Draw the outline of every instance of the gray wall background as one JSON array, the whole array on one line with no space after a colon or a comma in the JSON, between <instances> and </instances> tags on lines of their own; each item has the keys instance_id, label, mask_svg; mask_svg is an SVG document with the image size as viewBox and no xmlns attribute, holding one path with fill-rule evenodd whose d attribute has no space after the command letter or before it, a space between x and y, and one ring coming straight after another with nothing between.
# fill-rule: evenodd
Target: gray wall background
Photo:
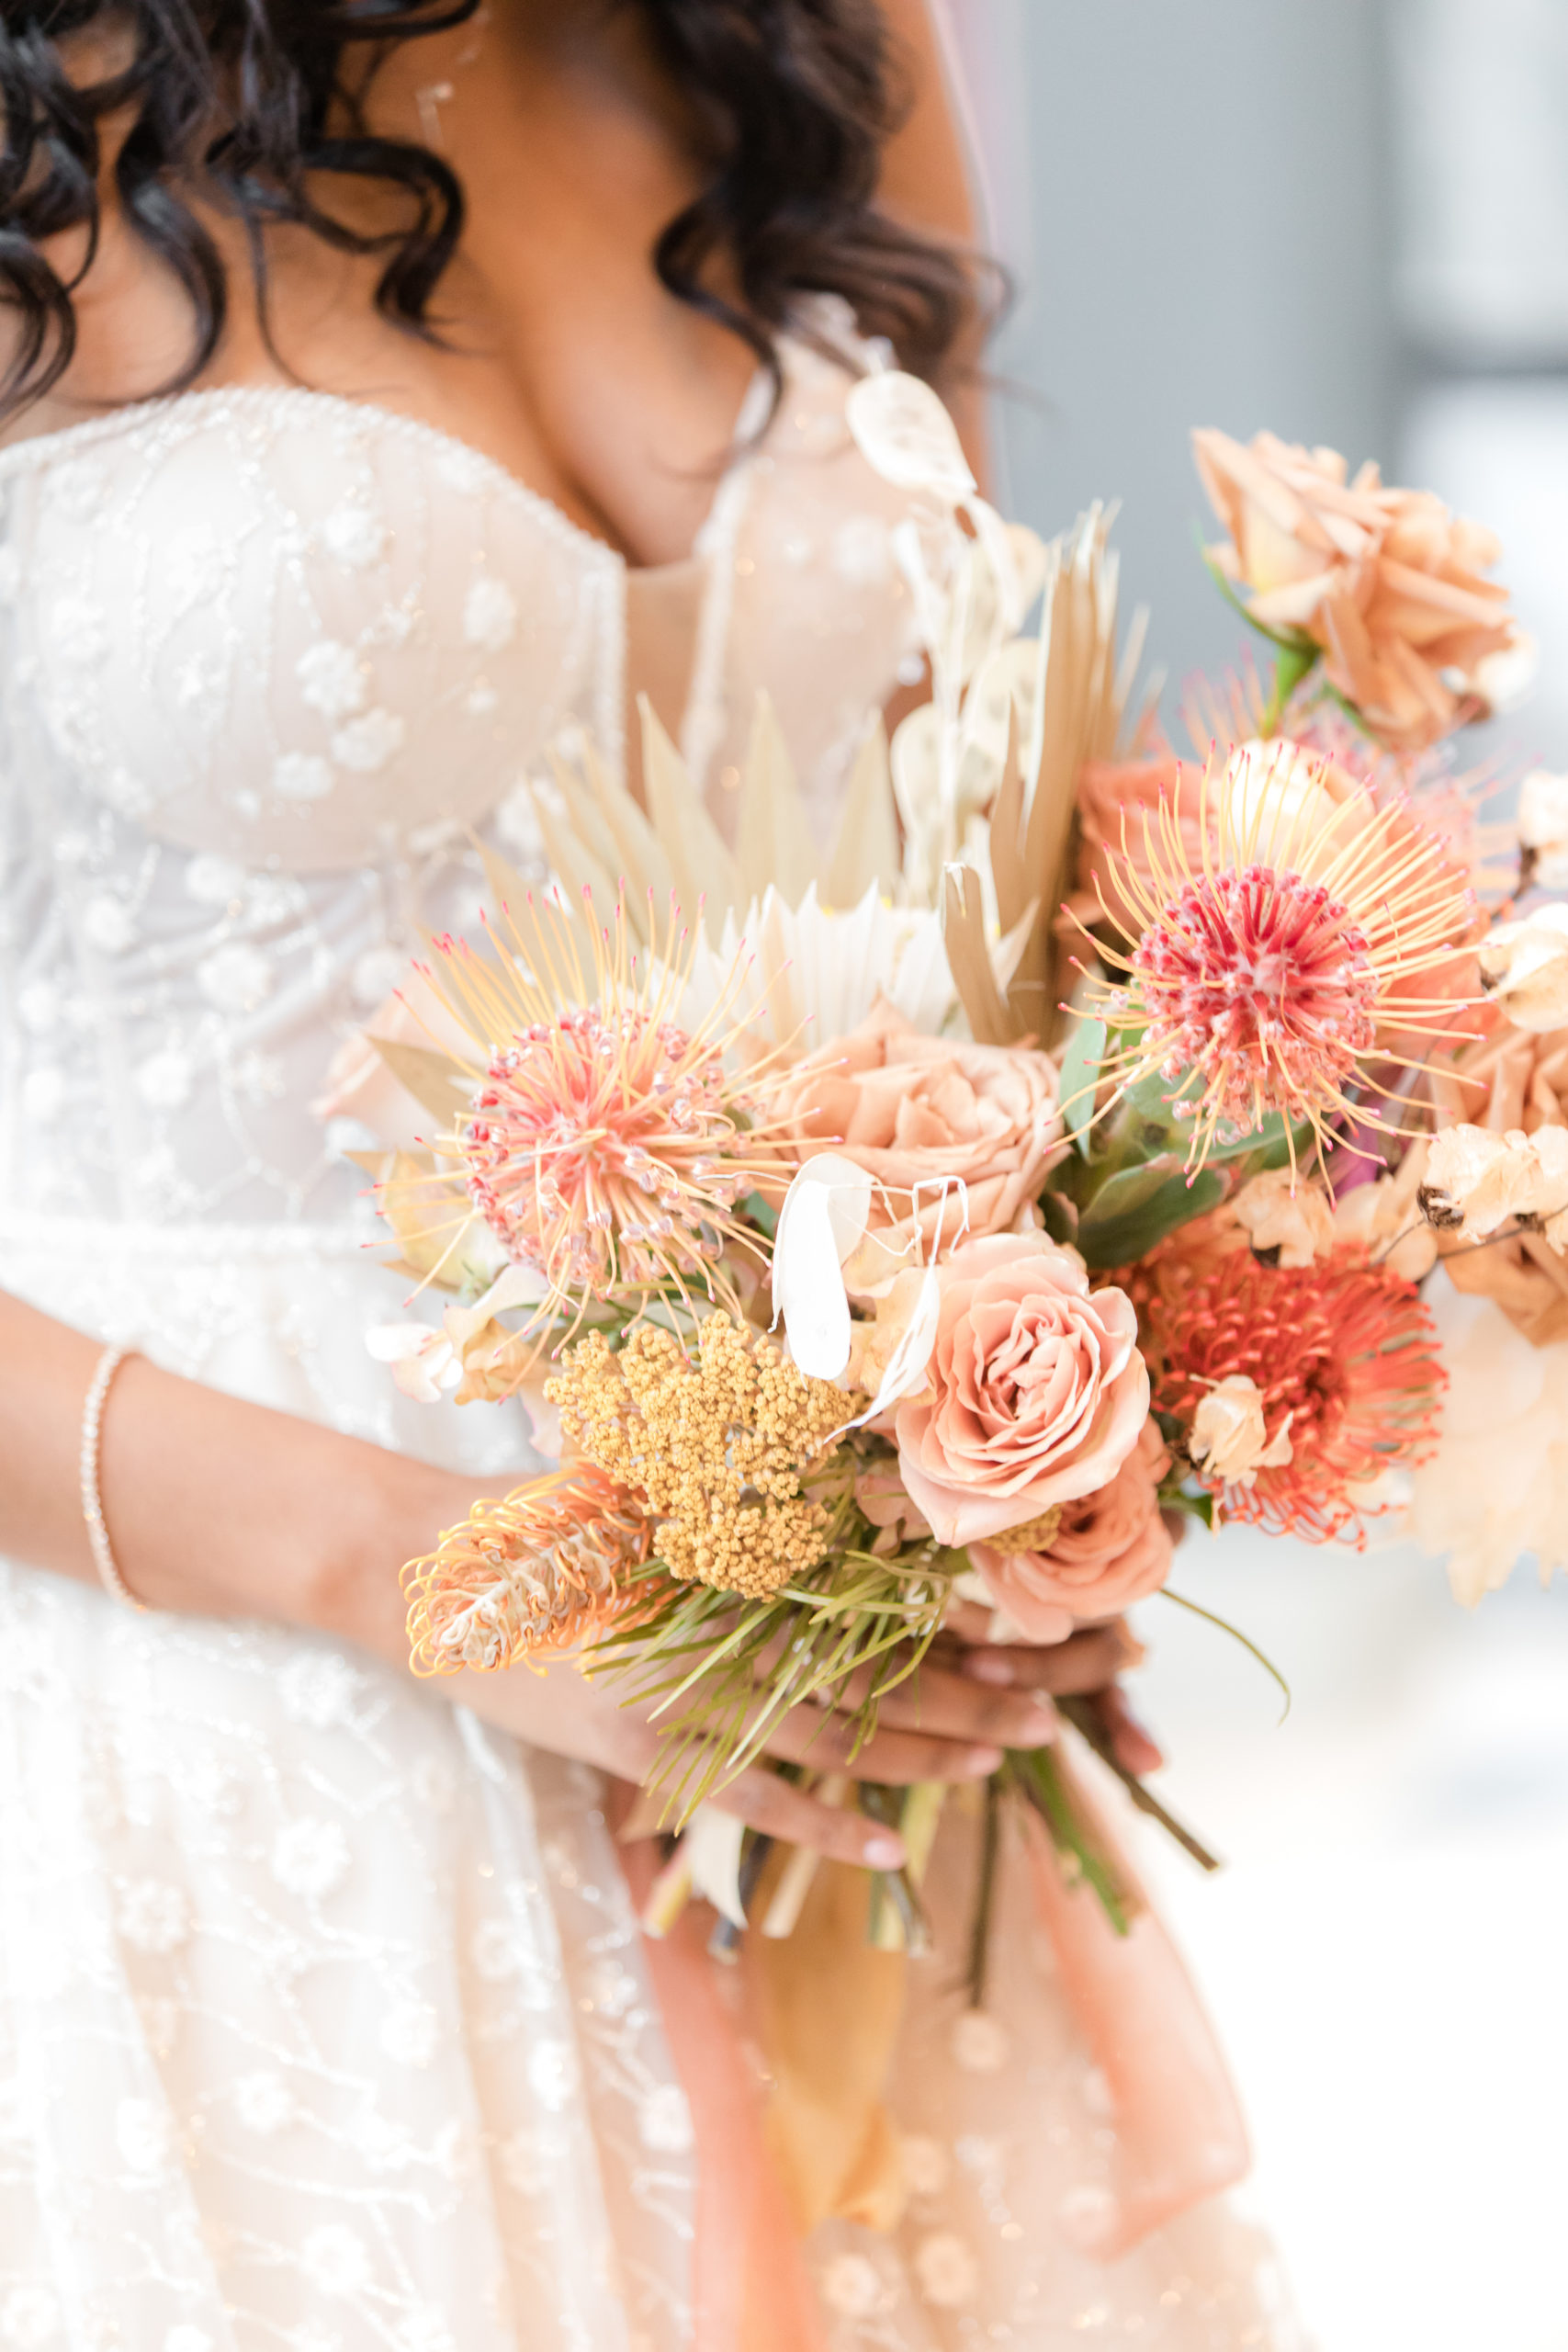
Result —
<instances>
[{"instance_id":1,"label":"gray wall background","mask_svg":"<svg viewBox=\"0 0 1568 2352\"><path fill-rule=\"evenodd\" d=\"M1010 95L1013 136L1028 145L1027 217L1018 220L1016 188L999 190L1001 243L1025 284L995 363L1016 386L998 406L1012 511L1050 534L1095 496L1120 496L1123 605L1151 605L1150 659L1168 667L1173 690L1193 667L1219 668L1247 636L1198 564L1193 526L1210 520L1187 446L1191 426L1213 424L1244 438L1265 424L1284 436L1392 460L1400 393L1399 340L1391 300L1391 194L1382 12L1371 0L1024 0L1011 14L1019 73ZM998 14L995 0L972 0L971 13Z\"/></svg>"},{"instance_id":2,"label":"gray wall background","mask_svg":"<svg viewBox=\"0 0 1568 2352\"><path fill-rule=\"evenodd\" d=\"M1460 739L1464 763L1497 748L1516 775L1533 756L1568 769L1568 0L945 0L962 44L1000 249L1024 287L996 364L1020 389L998 403L1005 505L1049 535L1095 496L1121 496L1124 606L1152 605L1151 656L1171 671L1164 714L1178 741L1180 678L1233 662L1249 638L1201 571L1192 526L1210 526L1187 445L1195 424L1329 444L1439 493L1499 532L1505 580L1543 653L1539 693L1513 722ZM1176 1587L1245 1629L1288 1673L1296 1703L1281 1725L1274 1690L1243 1651L1156 1597L1134 1613L1152 1655L1137 1692L1173 1756L1167 1789L1228 1858L1221 1879L1201 1882L1155 1846L1145 1858L1223 2028L1255 2131L1257 2205L1280 2245L1317 2352L1564 2352L1559 2120L1568 2103L1568 2042L1557 1984L1568 1917L1568 1583L1542 1593L1525 1566L1473 1616L1452 1605L1439 1565L1404 1547L1353 1557L1232 1532L1182 1553Z\"/></svg>"}]
</instances>

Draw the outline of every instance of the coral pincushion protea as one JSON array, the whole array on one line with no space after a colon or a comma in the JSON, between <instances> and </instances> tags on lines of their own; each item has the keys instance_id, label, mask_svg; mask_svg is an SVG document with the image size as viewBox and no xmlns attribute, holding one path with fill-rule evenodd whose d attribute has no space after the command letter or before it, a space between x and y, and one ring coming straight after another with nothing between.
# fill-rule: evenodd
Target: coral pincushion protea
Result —
<instances>
[{"instance_id":1,"label":"coral pincushion protea","mask_svg":"<svg viewBox=\"0 0 1568 2352\"><path fill-rule=\"evenodd\" d=\"M585 972L579 948L583 933L558 902L528 900L508 940L491 933L492 955L480 958L464 942L440 939L430 979L475 1045L474 1059L457 1058L471 1106L434 1147L461 1180L470 1202L513 1262L539 1272L547 1286L540 1321L570 1304L697 1279L708 1294L729 1295L715 1270L727 1240L748 1241L731 1212L772 1164L751 1140L771 1078L754 1069L741 1085L728 1074L724 1001L693 1031L675 1019L693 949L672 908L668 936L643 970L629 951L623 909L610 935L589 921L593 968Z\"/></svg>"},{"instance_id":2,"label":"coral pincushion protea","mask_svg":"<svg viewBox=\"0 0 1568 2352\"><path fill-rule=\"evenodd\" d=\"M1402 805L1382 807L1336 772L1314 772L1292 745L1270 763L1242 757L1200 785L1197 868L1171 799L1143 814L1143 842L1134 858L1122 823L1122 855L1103 852L1110 873L1101 907L1130 941L1126 952L1104 951L1122 976L1102 1008L1116 1028L1137 1033L1115 1069L1124 1087L1157 1073L1174 1085L1177 1113L1193 1122L1190 1165L1200 1165L1216 1140L1253 1133L1271 1113L1325 1140L1330 1122L1353 1109L1348 1089L1365 1083L1366 1058L1394 1059L1393 1042L1447 1035L1456 951L1474 923L1468 879ZM1135 935L1115 908L1131 908L1143 926ZM1423 974L1435 993L1417 995Z\"/></svg>"},{"instance_id":3,"label":"coral pincushion protea","mask_svg":"<svg viewBox=\"0 0 1568 2352\"><path fill-rule=\"evenodd\" d=\"M444 1534L436 1552L403 1569L412 1668L423 1676L502 1670L525 1659L562 1654L584 1645L628 1611L635 1596L626 1576L648 1558L651 1535L648 1520L600 1470L588 1464L533 1479L499 1500L479 1500L461 1526Z\"/></svg>"},{"instance_id":4,"label":"coral pincushion protea","mask_svg":"<svg viewBox=\"0 0 1568 2352\"><path fill-rule=\"evenodd\" d=\"M618 1283L654 1284L674 1271L690 1275L719 1250L713 1221L731 1209L749 1177L726 1162L739 1134L720 1060L677 1026L636 1008L593 1006L518 1031L492 1055L459 1136L468 1192L511 1259L543 1269L558 1288L585 1289L602 1297Z\"/></svg>"},{"instance_id":5,"label":"coral pincushion protea","mask_svg":"<svg viewBox=\"0 0 1568 2352\"><path fill-rule=\"evenodd\" d=\"M1384 1506L1369 1491L1387 1470L1414 1466L1430 1448L1443 1382L1433 1324L1414 1286L1357 1253L1344 1252L1304 1268L1269 1268L1244 1249L1167 1256L1153 1271L1145 1319L1154 1407L1166 1427L1190 1431L1202 1400L1237 1374L1255 1385L1269 1445L1247 1482L1210 1482L1224 1516L1309 1541L1365 1540L1362 1518Z\"/></svg>"}]
</instances>

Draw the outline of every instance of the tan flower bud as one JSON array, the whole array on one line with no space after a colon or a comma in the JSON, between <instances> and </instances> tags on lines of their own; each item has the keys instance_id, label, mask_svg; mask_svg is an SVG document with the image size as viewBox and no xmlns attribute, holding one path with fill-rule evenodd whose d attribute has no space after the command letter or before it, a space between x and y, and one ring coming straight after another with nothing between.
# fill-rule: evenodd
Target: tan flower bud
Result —
<instances>
[{"instance_id":1,"label":"tan flower bud","mask_svg":"<svg viewBox=\"0 0 1568 2352\"><path fill-rule=\"evenodd\" d=\"M1279 1251L1275 1262L1285 1269L1311 1266L1318 1255L1333 1247L1336 1223L1327 1199L1320 1188L1283 1170L1264 1172L1251 1179L1235 1196L1233 1208L1256 1254Z\"/></svg>"},{"instance_id":2,"label":"tan flower bud","mask_svg":"<svg viewBox=\"0 0 1568 2352\"><path fill-rule=\"evenodd\" d=\"M1542 905L1518 922L1495 925L1477 949L1483 981L1515 1026L1540 1034L1568 1025L1568 902L1555 901Z\"/></svg>"},{"instance_id":3,"label":"tan flower bud","mask_svg":"<svg viewBox=\"0 0 1568 2352\"><path fill-rule=\"evenodd\" d=\"M1216 1384L1198 1405L1188 1440L1189 1454L1209 1478L1218 1483L1251 1485L1258 1469L1283 1465L1292 1459L1288 1419L1271 1442L1268 1436L1261 1393L1249 1375L1233 1374Z\"/></svg>"},{"instance_id":4,"label":"tan flower bud","mask_svg":"<svg viewBox=\"0 0 1568 2352\"><path fill-rule=\"evenodd\" d=\"M1537 769L1526 775L1521 786L1517 821L1520 847L1534 854L1532 879L1548 889L1568 889L1568 776Z\"/></svg>"},{"instance_id":5,"label":"tan flower bud","mask_svg":"<svg viewBox=\"0 0 1568 2352\"><path fill-rule=\"evenodd\" d=\"M1463 1124L1441 1131L1432 1140L1419 1196L1422 1211L1431 1224L1467 1241L1481 1241L1514 1219L1548 1226L1568 1211L1568 1128L1543 1127L1532 1137L1517 1128L1499 1133Z\"/></svg>"}]
</instances>

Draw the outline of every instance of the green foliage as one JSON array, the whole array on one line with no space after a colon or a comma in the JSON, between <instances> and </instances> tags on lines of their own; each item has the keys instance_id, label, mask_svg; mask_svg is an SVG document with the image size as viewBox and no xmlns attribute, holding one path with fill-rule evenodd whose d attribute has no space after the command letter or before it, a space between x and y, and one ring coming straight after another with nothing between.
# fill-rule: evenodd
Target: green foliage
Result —
<instances>
[{"instance_id":1,"label":"green foliage","mask_svg":"<svg viewBox=\"0 0 1568 2352\"><path fill-rule=\"evenodd\" d=\"M1090 1148L1090 1133L1100 1067L1103 1058L1108 1036L1107 1025L1102 1019L1081 1019L1071 1033L1062 1061L1058 1095L1066 1127L1081 1155L1088 1157Z\"/></svg>"},{"instance_id":2,"label":"green foliage","mask_svg":"<svg viewBox=\"0 0 1568 2352\"><path fill-rule=\"evenodd\" d=\"M1089 1205L1079 1213L1077 1245L1091 1270L1101 1271L1138 1260L1182 1225L1217 1206L1229 1190L1225 1176L1207 1169L1190 1178L1181 1167L1164 1155L1156 1160L1113 1173L1098 1191Z\"/></svg>"}]
</instances>

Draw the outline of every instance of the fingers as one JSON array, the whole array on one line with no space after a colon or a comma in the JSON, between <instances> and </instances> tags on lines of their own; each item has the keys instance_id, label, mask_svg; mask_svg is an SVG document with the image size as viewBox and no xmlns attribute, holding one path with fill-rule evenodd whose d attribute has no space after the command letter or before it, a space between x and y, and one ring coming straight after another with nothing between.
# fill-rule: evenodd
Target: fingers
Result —
<instances>
[{"instance_id":1,"label":"fingers","mask_svg":"<svg viewBox=\"0 0 1568 2352\"><path fill-rule=\"evenodd\" d=\"M1033 1688L1005 1690L929 1661L905 1683L894 1690L878 1704L878 1728L918 1732L963 1743L1032 1749L1047 1744L1055 1736L1056 1720L1047 1699ZM852 1684L838 1704L855 1704L859 1695Z\"/></svg>"},{"instance_id":2,"label":"fingers","mask_svg":"<svg viewBox=\"0 0 1568 2352\"><path fill-rule=\"evenodd\" d=\"M1139 1777L1160 1770L1165 1760L1162 1751L1134 1715L1119 1685L1113 1683L1096 1695L1099 1713L1109 1735L1115 1758L1124 1770Z\"/></svg>"},{"instance_id":3,"label":"fingers","mask_svg":"<svg viewBox=\"0 0 1568 2352\"><path fill-rule=\"evenodd\" d=\"M1141 1657L1141 1650L1124 1626L1119 1623L1078 1631L1063 1643L1047 1646L987 1646L964 1652L960 1669L964 1676L987 1686L1064 1696L1089 1694L1104 1687Z\"/></svg>"},{"instance_id":4,"label":"fingers","mask_svg":"<svg viewBox=\"0 0 1568 2352\"><path fill-rule=\"evenodd\" d=\"M872 1870L897 1870L906 1859L902 1841L894 1831L854 1812L831 1805L763 1768L750 1768L715 1794L711 1801L718 1809L738 1816L753 1828L783 1842L812 1849L830 1858Z\"/></svg>"},{"instance_id":5,"label":"fingers","mask_svg":"<svg viewBox=\"0 0 1568 2352\"><path fill-rule=\"evenodd\" d=\"M857 1779L900 1785L929 1780L953 1781L986 1777L999 1767L1003 1750L992 1741L976 1744L879 1727L874 1736L857 1747L854 1719L829 1710L798 1708L781 1717L765 1742L767 1752L822 1771L851 1770Z\"/></svg>"}]
</instances>

